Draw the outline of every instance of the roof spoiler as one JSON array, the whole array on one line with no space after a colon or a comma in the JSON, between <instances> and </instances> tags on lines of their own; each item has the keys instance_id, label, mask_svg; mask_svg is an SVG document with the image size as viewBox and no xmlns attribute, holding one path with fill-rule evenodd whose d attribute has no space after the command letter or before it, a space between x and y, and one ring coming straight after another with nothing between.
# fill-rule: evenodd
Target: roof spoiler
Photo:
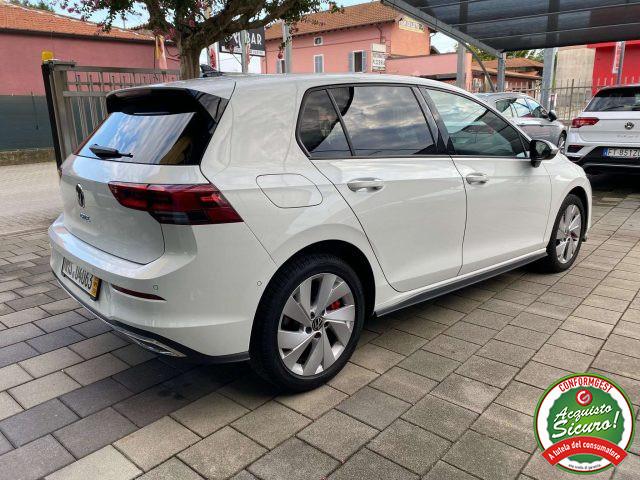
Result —
<instances>
[{"instance_id":1,"label":"roof spoiler","mask_svg":"<svg viewBox=\"0 0 640 480\"><path fill-rule=\"evenodd\" d=\"M228 103L228 100L208 93L187 88L173 87L136 87L110 92L106 98L107 113L122 112L132 114L157 114L200 113L218 123Z\"/></svg>"}]
</instances>

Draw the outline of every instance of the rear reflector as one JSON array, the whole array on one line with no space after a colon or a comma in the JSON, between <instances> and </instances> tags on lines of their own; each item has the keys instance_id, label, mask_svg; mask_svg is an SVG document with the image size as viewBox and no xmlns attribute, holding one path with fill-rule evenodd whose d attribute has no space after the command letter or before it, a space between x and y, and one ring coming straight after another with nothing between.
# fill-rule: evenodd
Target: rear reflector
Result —
<instances>
[{"instance_id":1,"label":"rear reflector","mask_svg":"<svg viewBox=\"0 0 640 480\"><path fill-rule=\"evenodd\" d=\"M578 117L572 120L572 128L579 128L585 126L590 126L594 125L598 123L599 119L594 117Z\"/></svg>"},{"instance_id":2,"label":"rear reflector","mask_svg":"<svg viewBox=\"0 0 640 480\"><path fill-rule=\"evenodd\" d=\"M210 184L167 185L140 184L116 182L109 182L109 188L119 203L125 207L148 212L160 223L167 224L192 225L231 223L242 222L242 219L218 189Z\"/></svg>"},{"instance_id":3,"label":"rear reflector","mask_svg":"<svg viewBox=\"0 0 640 480\"><path fill-rule=\"evenodd\" d=\"M135 291L114 285L111 286L115 290L128 295L144 299L153 300L157 300L164 301L165 299L157 295L140 292Z\"/></svg>"}]
</instances>

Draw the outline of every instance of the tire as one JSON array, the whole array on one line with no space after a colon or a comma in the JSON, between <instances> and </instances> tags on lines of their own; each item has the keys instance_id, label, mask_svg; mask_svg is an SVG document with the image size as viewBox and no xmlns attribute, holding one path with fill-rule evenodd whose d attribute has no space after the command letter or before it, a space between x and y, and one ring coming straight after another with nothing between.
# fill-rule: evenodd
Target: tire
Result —
<instances>
[{"instance_id":1,"label":"tire","mask_svg":"<svg viewBox=\"0 0 640 480\"><path fill-rule=\"evenodd\" d=\"M561 205L554 224L551 237L547 247L547 256L537 263L542 271L553 273L561 272L570 268L575 261L579 253L586 227L587 218L585 214L585 208L581 199L575 195L569 194L565 199ZM567 219L571 220L576 211L579 213L580 227L574 227L574 231L568 231L566 224ZM566 249L562 250L561 244L565 245Z\"/></svg>"},{"instance_id":2,"label":"tire","mask_svg":"<svg viewBox=\"0 0 640 480\"><path fill-rule=\"evenodd\" d=\"M559 148L560 152L564 154L564 151L566 146L566 142L567 136L566 132L562 132L559 137L558 139L557 146Z\"/></svg>"},{"instance_id":3,"label":"tire","mask_svg":"<svg viewBox=\"0 0 640 480\"><path fill-rule=\"evenodd\" d=\"M315 388L326 382L339 372L351 356L358 342L365 318L365 298L363 286L354 269L341 258L331 254L316 253L298 257L291 260L278 271L265 290L255 317L250 346L250 355L252 366L259 375L277 386L290 391L303 391Z\"/></svg>"}]
</instances>

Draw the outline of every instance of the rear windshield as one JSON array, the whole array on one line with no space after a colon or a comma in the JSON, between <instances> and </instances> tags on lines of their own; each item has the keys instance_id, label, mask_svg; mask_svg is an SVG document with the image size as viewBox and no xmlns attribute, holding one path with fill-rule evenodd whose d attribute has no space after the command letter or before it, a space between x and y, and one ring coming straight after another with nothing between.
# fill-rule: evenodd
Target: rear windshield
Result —
<instances>
[{"instance_id":1,"label":"rear windshield","mask_svg":"<svg viewBox=\"0 0 640 480\"><path fill-rule=\"evenodd\" d=\"M198 165L207 147L226 104L226 100L211 95L201 94L197 96L177 90L167 91L149 89L120 97L116 95L107 100L108 109L111 113L89 138L78 148L77 155L96 159L130 163L164 165Z\"/></svg>"},{"instance_id":2,"label":"rear windshield","mask_svg":"<svg viewBox=\"0 0 640 480\"><path fill-rule=\"evenodd\" d=\"M640 111L640 87L632 88L618 88L606 89L598 92L588 105L585 111Z\"/></svg>"}]
</instances>

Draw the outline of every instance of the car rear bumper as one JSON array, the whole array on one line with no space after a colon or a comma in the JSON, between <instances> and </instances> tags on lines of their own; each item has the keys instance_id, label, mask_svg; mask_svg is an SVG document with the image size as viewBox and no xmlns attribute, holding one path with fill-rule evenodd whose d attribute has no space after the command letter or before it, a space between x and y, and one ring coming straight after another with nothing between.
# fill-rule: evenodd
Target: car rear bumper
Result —
<instances>
[{"instance_id":1,"label":"car rear bumper","mask_svg":"<svg viewBox=\"0 0 640 480\"><path fill-rule=\"evenodd\" d=\"M590 145L568 144L565 153L568 159L579 165L588 173L608 172L615 173L635 173L640 174L640 158L617 158L607 157L603 155L604 149L612 146L610 145L592 144ZM627 146L622 144L622 148L640 148L640 145ZM571 152L571 147L581 147L577 152Z\"/></svg>"},{"instance_id":2,"label":"car rear bumper","mask_svg":"<svg viewBox=\"0 0 640 480\"><path fill-rule=\"evenodd\" d=\"M62 287L96 316L144 347L165 355L220 357L217 361L234 361L247 359L254 315L263 290L274 270L274 263L245 224L240 223L210 226L194 229L195 253L190 253L188 248L181 252L168 252L153 262L142 265L119 258L95 248L72 235L65 227L61 216L49 229L51 247L51 267ZM98 298L94 300L61 273L62 259L67 258L101 279L102 284ZM162 300L142 298L116 290L114 286L141 293L156 295Z\"/></svg>"}]
</instances>

